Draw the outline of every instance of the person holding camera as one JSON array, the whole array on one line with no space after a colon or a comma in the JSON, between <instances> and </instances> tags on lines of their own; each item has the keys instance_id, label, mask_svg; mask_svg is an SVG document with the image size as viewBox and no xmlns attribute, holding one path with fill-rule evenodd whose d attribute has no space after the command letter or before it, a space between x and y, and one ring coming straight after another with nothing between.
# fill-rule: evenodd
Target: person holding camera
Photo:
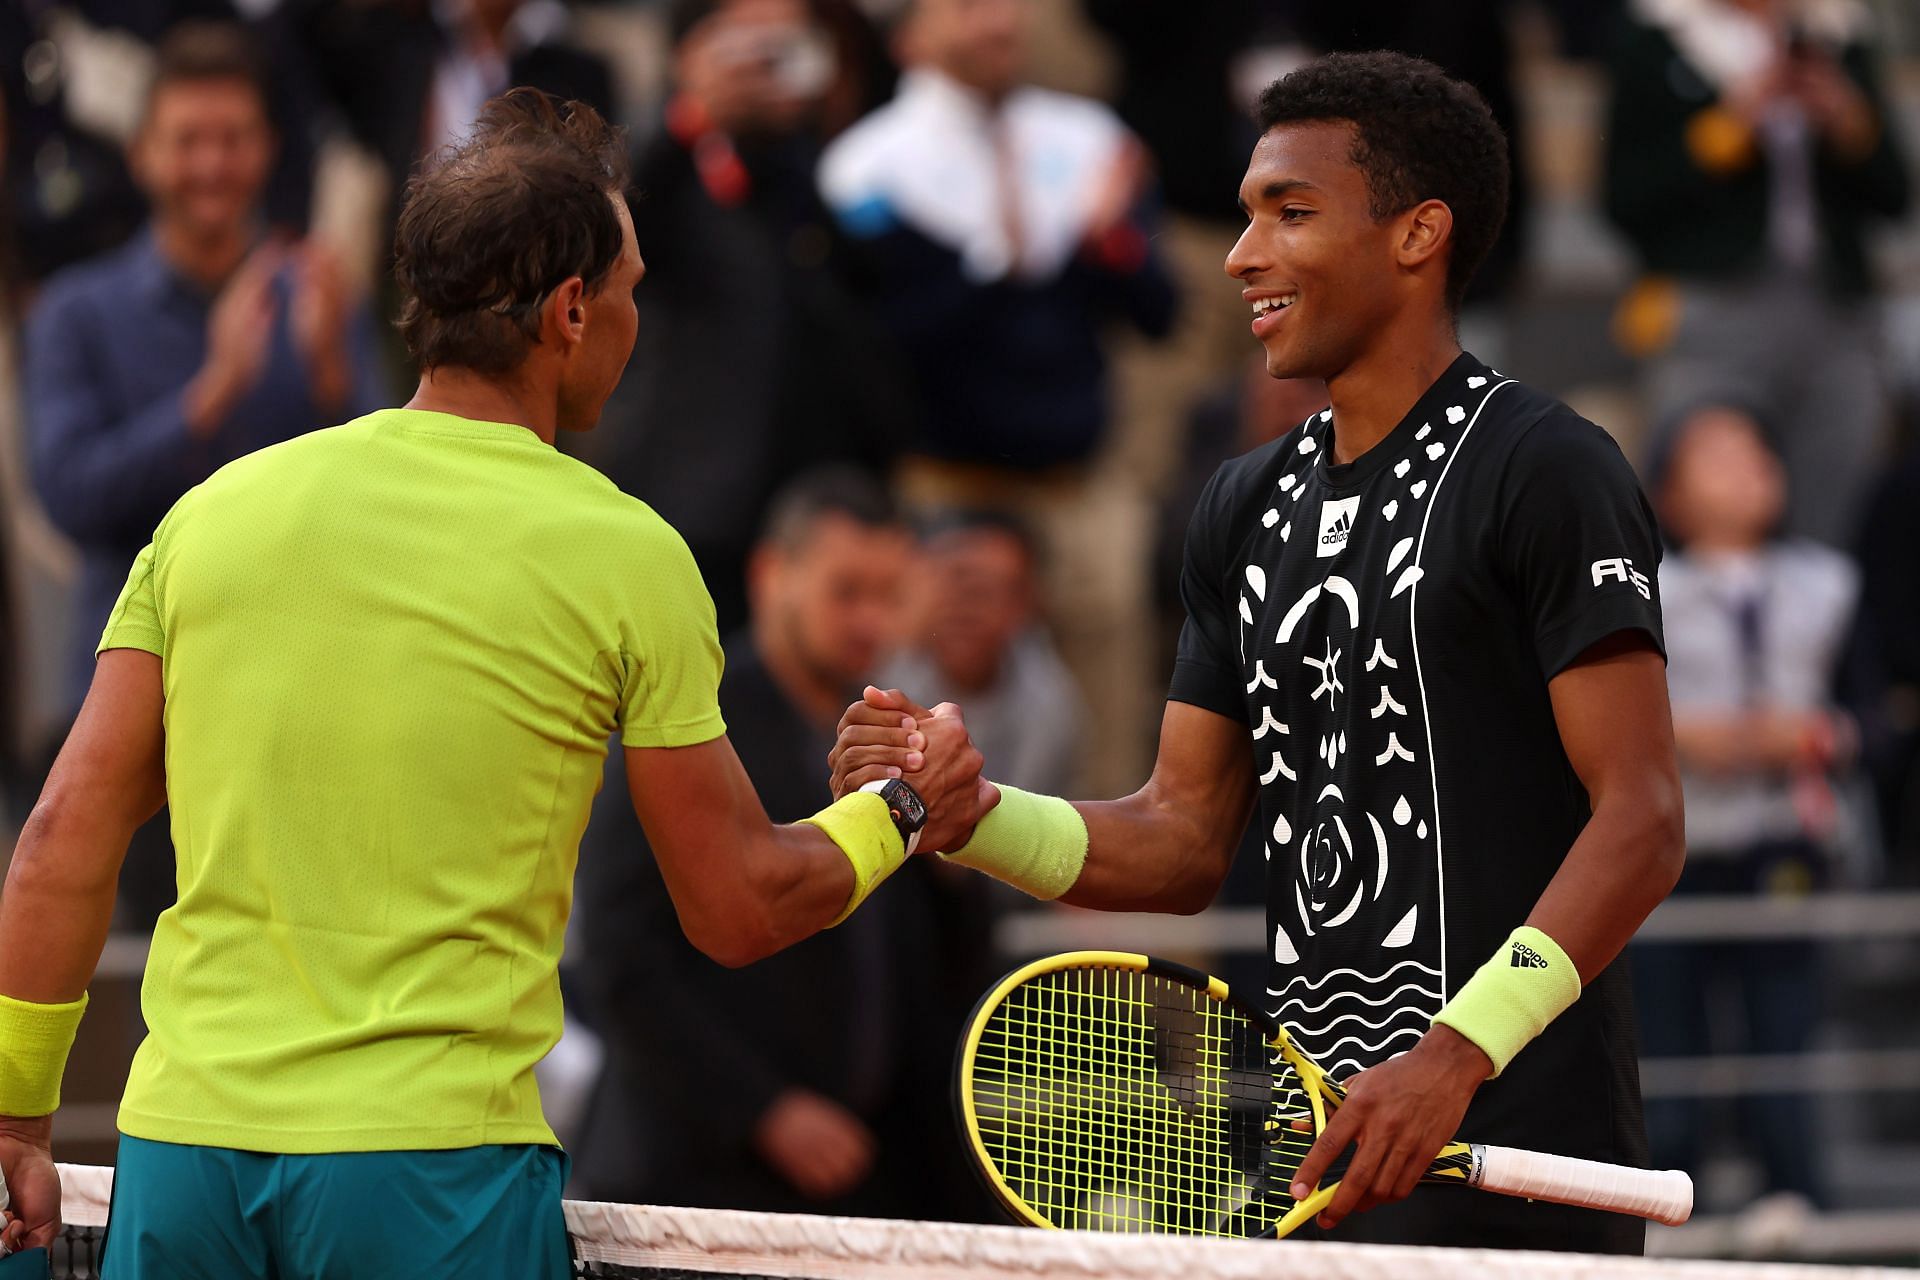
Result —
<instances>
[{"instance_id":1,"label":"person holding camera","mask_svg":"<svg viewBox=\"0 0 1920 1280\"><path fill-rule=\"evenodd\" d=\"M1634 244L1647 274L1622 306L1617 333L1629 350L1649 358L1649 407L1658 419L1716 395L1762 406L1777 422L1792 483L1788 531L1838 545L1848 540L1886 419L1887 389L1877 353L1867 233L1873 220L1900 218L1910 205L1909 181L1876 69L1870 12L1860 0L1632 0L1612 53L1614 97L1607 134L1607 213Z\"/></svg>"},{"instance_id":2,"label":"person holding camera","mask_svg":"<svg viewBox=\"0 0 1920 1280\"><path fill-rule=\"evenodd\" d=\"M872 34L841 0L675 0L668 13L673 44L673 87L657 131L639 150L635 163L635 233L649 267L638 346L607 413L621 429L581 442L578 455L666 517L687 538L709 587L723 635L748 622L747 562L776 487L817 464L846 463L875 471L886 464L909 406L898 374L866 310L851 294L845 245L812 183L822 138L858 111L873 73L863 52Z\"/></svg>"}]
</instances>

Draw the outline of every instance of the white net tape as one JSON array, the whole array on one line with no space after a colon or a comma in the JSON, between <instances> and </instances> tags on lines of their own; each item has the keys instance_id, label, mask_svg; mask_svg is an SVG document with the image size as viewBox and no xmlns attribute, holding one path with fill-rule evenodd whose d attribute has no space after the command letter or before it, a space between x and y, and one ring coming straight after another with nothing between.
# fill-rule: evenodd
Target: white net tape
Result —
<instances>
[{"instance_id":1,"label":"white net tape","mask_svg":"<svg viewBox=\"0 0 1920 1280\"><path fill-rule=\"evenodd\" d=\"M1471 1275L1476 1280L1754 1280L1913 1280L1914 1272L1893 1269L1613 1258L1583 1255L1277 1241L1222 1241L690 1209L569 1201L565 1216L582 1259L675 1274L814 1280L1035 1280L1269 1280L1286 1274L1311 1275L1317 1280L1408 1280L1446 1274ZM63 1164L63 1215L71 1227L106 1225L113 1170Z\"/></svg>"}]
</instances>

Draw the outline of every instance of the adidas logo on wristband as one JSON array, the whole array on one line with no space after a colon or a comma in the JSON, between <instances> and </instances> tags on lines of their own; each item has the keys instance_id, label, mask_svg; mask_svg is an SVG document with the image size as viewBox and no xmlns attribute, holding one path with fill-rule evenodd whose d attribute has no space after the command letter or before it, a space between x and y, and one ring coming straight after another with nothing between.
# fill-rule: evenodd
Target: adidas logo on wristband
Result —
<instances>
[{"instance_id":1,"label":"adidas logo on wristband","mask_svg":"<svg viewBox=\"0 0 1920 1280\"><path fill-rule=\"evenodd\" d=\"M1511 967L1543 969L1550 967L1548 960L1533 949L1522 943L1513 943L1510 962Z\"/></svg>"}]
</instances>

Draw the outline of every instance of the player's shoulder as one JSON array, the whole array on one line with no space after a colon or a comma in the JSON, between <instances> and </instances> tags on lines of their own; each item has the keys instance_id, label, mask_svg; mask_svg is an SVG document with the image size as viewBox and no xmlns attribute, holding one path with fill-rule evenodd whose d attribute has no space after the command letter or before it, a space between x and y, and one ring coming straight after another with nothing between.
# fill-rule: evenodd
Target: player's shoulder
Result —
<instances>
[{"instance_id":1,"label":"player's shoulder","mask_svg":"<svg viewBox=\"0 0 1920 1280\"><path fill-rule=\"evenodd\" d=\"M1301 453L1316 450L1327 427L1327 415L1317 413L1276 439L1221 463L1205 487L1195 509L1193 529L1226 536L1242 534L1271 507L1277 484Z\"/></svg>"},{"instance_id":2,"label":"player's shoulder","mask_svg":"<svg viewBox=\"0 0 1920 1280\"><path fill-rule=\"evenodd\" d=\"M271 494L278 476L309 474L328 457L340 455L351 446L353 422L317 429L266 445L223 464L190 492L208 502L237 493Z\"/></svg>"},{"instance_id":3,"label":"player's shoulder","mask_svg":"<svg viewBox=\"0 0 1920 1280\"><path fill-rule=\"evenodd\" d=\"M607 550L616 558L633 564L635 557L646 557L651 564L691 562L691 552L680 532L646 502L622 490L603 473L586 462L566 454L555 453L551 464L567 491L567 508L592 544Z\"/></svg>"},{"instance_id":4,"label":"player's shoulder","mask_svg":"<svg viewBox=\"0 0 1920 1280\"><path fill-rule=\"evenodd\" d=\"M1507 470L1593 466L1609 471L1631 468L1615 437L1607 429L1580 414L1555 396L1513 379L1501 380L1490 393L1478 425L1488 455L1503 463Z\"/></svg>"}]
</instances>

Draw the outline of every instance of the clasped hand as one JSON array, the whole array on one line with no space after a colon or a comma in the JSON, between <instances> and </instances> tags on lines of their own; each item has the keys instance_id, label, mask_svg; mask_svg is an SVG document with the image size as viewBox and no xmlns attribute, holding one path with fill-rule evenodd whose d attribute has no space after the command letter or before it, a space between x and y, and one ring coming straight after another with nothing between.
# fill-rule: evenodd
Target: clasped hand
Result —
<instances>
[{"instance_id":1,"label":"clasped hand","mask_svg":"<svg viewBox=\"0 0 1920 1280\"><path fill-rule=\"evenodd\" d=\"M898 690L884 691L868 686L861 701L852 704L840 721L837 741L829 756L832 792L837 799L873 781L896 778L906 781L920 796L929 813L919 848L925 852L951 852L969 841L976 823L999 802L999 789L981 776L984 759L970 738L960 707L948 702L926 710Z\"/></svg>"}]
</instances>

